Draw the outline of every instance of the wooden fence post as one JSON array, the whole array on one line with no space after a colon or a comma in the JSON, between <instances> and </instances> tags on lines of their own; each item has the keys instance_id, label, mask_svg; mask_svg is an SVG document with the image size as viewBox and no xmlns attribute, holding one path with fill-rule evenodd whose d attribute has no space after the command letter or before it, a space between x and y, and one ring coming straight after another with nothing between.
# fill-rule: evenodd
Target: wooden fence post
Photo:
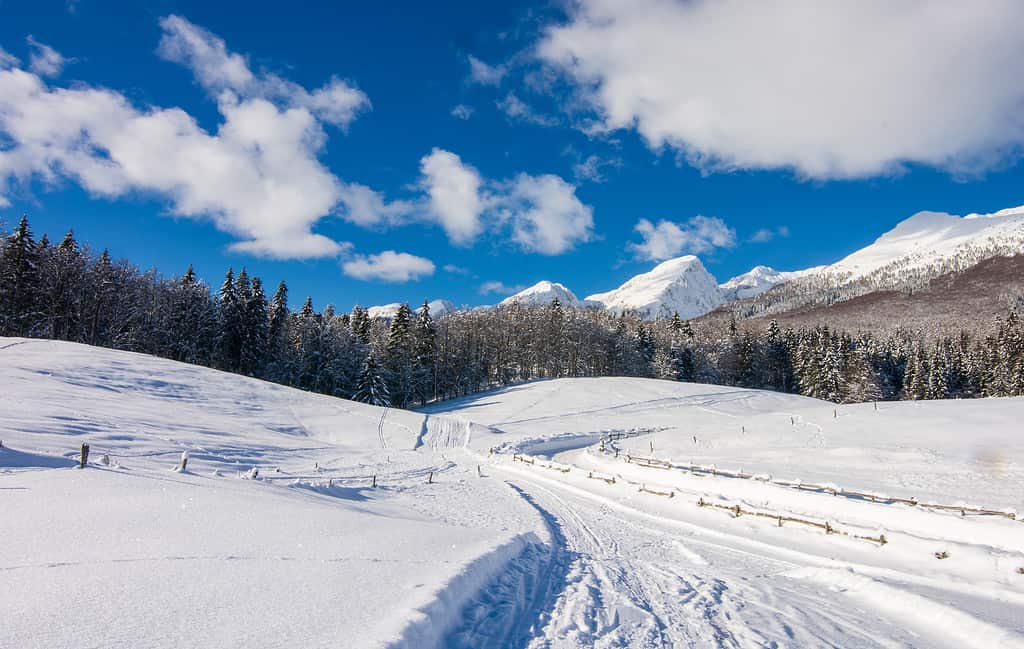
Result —
<instances>
[{"instance_id":1,"label":"wooden fence post","mask_svg":"<svg viewBox=\"0 0 1024 649\"><path fill-rule=\"evenodd\" d=\"M432 480L434 472L432 471L431 471L428 476L428 484L432 484Z\"/></svg>"},{"instance_id":2,"label":"wooden fence post","mask_svg":"<svg viewBox=\"0 0 1024 649\"><path fill-rule=\"evenodd\" d=\"M85 468L87 464L89 453L90 448L88 444L82 443L80 451L80 464L79 468Z\"/></svg>"},{"instance_id":3,"label":"wooden fence post","mask_svg":"<svg viewBox=\"0 0 1024 649\"><path fill-rule=\"evenodd\" d=\"M375 473L372 478L372 485L371 485L374 489L377 485L377 477Z\"/></svg>"}]
</instances>

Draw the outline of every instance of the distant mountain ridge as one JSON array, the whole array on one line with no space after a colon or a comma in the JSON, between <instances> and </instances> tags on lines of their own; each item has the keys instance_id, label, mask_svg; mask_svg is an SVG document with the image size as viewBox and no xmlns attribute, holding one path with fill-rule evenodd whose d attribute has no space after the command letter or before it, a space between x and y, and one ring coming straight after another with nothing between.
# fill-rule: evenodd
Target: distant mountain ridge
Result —
<instances>
[{"instance_id":1,"label":"distant mountain ridge","mask_svg":"<svg viewBox=\"0 0 1024 649\"><path fill-rule=\"evenodd\" d=\"M663 261L649 271L634 276L613 290L594 294L582 301L562 283L544 280L503 300L498 306L513 304L544 305L556 299L565 306L606 309L614 313L632 311L646 318L669 317L675 313L688 320L722 309L742 319L824 307L880 291L911 291L924 289L936 278L961 273L988 259L1024 254L1024 206L991 213L960 216L939 212L921 211L899 223L869 245L832 264L794 271L779 271L761 264L720 284L696 256L687 255ZM436 299L430 306L435 317L456 310L451 302ZM398 304L369 308L370 317L392 317Z\"/></svg>"}]
</instances>

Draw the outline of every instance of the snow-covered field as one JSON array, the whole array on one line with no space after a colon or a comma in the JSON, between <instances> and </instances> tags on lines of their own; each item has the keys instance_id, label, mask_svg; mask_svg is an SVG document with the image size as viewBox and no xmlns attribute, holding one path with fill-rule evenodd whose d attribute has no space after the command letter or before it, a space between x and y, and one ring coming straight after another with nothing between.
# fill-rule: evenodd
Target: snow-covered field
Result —
<instances>
[{"instance_id":1,"label":"snow-covered field","mask_svg":"<svg viewBox=\"0 0 1024 649\"><path fill-rule=\"evenodd\" d=\"M543 381L435 405L420 413L385 410L150 357L59 342L0 339L0 647L360 646L461 647L1024 647L1024 522L1005 516L1024 502L1024 399L838 406L792 395L640 379L571 379ZM88 469L74 468L81 443L92 446ZM186 471L176 471L183 450L190 455ZM931 504L962 506L965 512L924 507ZM633 435L608 442L609 431ZM917 499L917 506L888 499Z\"/></svg>"}]
</instances>

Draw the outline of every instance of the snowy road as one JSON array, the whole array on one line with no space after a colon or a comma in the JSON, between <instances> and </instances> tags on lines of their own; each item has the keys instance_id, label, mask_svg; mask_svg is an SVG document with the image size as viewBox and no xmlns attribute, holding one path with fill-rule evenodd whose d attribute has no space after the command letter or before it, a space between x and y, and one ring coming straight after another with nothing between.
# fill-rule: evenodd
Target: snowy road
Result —
<instances>
[{"instance_id":1,"label":"snowy road","mask_svg":"<svg viewBox=\"0 0 1024 649\"><path fill-rule=\"evenodd\" d=\"M539 548L519 560L526 563L511 572L534 572L535 583L510 587L507 577L482 594L465 615L466 623L450 637L451 646L566 647L913 647L1016 646L1014 636L1001 637L1002 646L989 644L991 638L979 637L977 643L964 642L965 638L941 637L929 630L927 615L960 614L930 600L924 611L909 611L891 598L900 596L900 591L878 584L881 594L874 603L842 596L849 584L793 578L803 571L819 569L790 559L744 549L742 539L735 546L636 512L632 514L576 487L519 470L495 467L495 478L503 479L537 510L547 528L546 554L538 560ZM502 609L517 616L519 629L494 634Z\"/></svg>"}]
</instances>

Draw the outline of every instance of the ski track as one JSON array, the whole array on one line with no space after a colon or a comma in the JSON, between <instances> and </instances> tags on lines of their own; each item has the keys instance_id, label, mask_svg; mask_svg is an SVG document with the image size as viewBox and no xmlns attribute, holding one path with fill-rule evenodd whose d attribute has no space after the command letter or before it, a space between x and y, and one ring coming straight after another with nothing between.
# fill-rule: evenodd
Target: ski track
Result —
<instances>
[{"instance_id":1,"label":"ski track","mask_svg":"<svg viewBox=\"0 0 1024 649\"><path fill-rule=\"evenodd\" d=\"M804 566L789 560L768 557L701 540L694 551L681 531L617 511L602 503L559 487L557 482L511 472L507 483L537 511L548 537L545 547L529 546L498 579L481 591L461 614L461 624L448 635L443 646L538 649L572 647L689 647L693 648L800 647L829 647L842 648L944 646L935 638L925 640L915 631L928 631L903 619L888 619L886 611L840 594L823 581L792 578Z\"/></svg>"}]
</instances>

